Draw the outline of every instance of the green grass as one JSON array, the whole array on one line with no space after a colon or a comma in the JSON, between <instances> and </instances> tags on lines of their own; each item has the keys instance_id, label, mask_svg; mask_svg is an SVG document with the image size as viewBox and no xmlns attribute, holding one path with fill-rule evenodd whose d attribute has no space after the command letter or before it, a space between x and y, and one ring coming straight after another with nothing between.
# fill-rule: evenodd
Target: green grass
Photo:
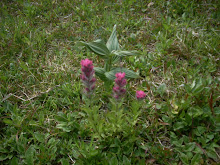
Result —
<instances>
[{"instance_id":1,"label":"green grass","mask_svg":"<svg viewBox=\"0 0 220 165\"><path fill-rule=\"evenodd\" d=\"M219 88L220 64L219 59L220 55L219 48L220 39L219 26L219 2L214 0L201 1L175 0L165 1L159 0L153 1L124 0L112 1L104 0L96 1L88 0L74 1L68 0L58 1L22 0L12 1L2 0L0 4L0 126L0 164L75 164L139 164L193 164L218 164L220 160L219 140L220 120L219 116L220 94ZM124 66L137 72L142 78L136 79L129 79L127 87L127 94L123 102L122 117L119 121L114 121L111 117L115 115L113 111L114 107L109 100L112 96L112 91L106 89L102 81L97 78L94 106L92 110L98 107L98 114L96 124L101 127L99 131L92 129L91 122L85 108L86 102L82 95L83 86L80 80L80 60L87 58L91 59L96 67L102 67L104 63L102 59L88 50L79 46L78 41L90 42L96 39L102 39L106 42L115 24L117 24L118 39L123 50L136 50L142 55L123 58ZM135 105L135 90L143 90L147 95L146 100ZM135 109L140 112L135 124L131 124L134 119ZM113 124L122 122L119 126ZM101 131L103 136L98 136Z\"/></svg>"}]
</instances>

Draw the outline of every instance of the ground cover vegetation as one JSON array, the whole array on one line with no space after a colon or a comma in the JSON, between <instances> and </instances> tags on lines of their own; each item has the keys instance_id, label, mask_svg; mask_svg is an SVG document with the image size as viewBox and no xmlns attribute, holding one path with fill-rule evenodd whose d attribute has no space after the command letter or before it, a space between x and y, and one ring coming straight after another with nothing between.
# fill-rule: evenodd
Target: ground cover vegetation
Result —
<instances>
[{"instance_id":1,"label":"ground cover vegetation","mask_svg":"<svg viewBox=\"0 0 220 165\"><path fill-rule=\"evenodd\" d=\"M170 164L174 165L185 164L218 164L220 160L219 140L220 120L220 98L219 83L220 79L219 48L220 35L219 30L219 1L215 0L170 0L166 1L158 0L153 1L145 0L48 0L0 0L0 7L0 164L60 164L64 165L73 164L108 164L112 165L123 164Z\"/></svg>"}]
</instances>

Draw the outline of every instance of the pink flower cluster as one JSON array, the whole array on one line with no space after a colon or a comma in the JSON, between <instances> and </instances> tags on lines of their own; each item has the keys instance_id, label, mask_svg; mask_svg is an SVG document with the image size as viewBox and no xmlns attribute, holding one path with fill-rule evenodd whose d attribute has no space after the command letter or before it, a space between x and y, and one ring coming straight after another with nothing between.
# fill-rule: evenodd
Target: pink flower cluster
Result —
<instances>
[{"instance_id":1,"label":"pink flower cluster","mask_svg":"<svg viewBox=\"0 0 220 165\"><path fill-rule=\"evenodd\" d=\"M121 99L124 95L126 93L126 89L124 89L124 85L125 86L127 82L125 78L125 73L116 73L115 86L113 88L114 97L117 99Z\"/></svg>"},{"instance_id":2,"label":"pink flower cluster","mask_svg":"<svg viewBox=\"0 0 220 165\"><path fill-rule=\"evenodd\" d=\"M95 87L96 78L95 80L94 76L94 72L95 74L93 63L91 60L87 59L81 61L81 69L82 73L80 77L82 81L85 86L85 90L83 91L88 95L86 96L90 97Z\"/></svg>"},{"instance_id":3,"label":"pink flower cluster","mask_svg":"<svg viewBox=\"0 0 220 165\"><path fill-rule=\"evenodd\" d=\"M137 100L141 100L145 98L146 96L146 94L142 91L136 91L136 96Z\"/></svg>"},{"instance_id":4,"label":"pink flower cluster","mask_svg":"<svg viewBox=\"0 0 220 165\"><path fill-rule=\"evenodd\" d=\"M85 87L85 91L84 89L85 94L90 98L94 90L95 86L96 79L94 77L94 72L95 74L93 63L91 60L87 59L81 61L81 69L82 73L80 76L81 79ZM125 95L126 91L127 90L123 87L127 84L127 82L125 78L125 74L124 72L122 73L117 73L115 74L116 78L115 81L115 85L113 88L113 96L118 100L119 100ZM137 100L141 100L145 98L146 96L146 94L142 91L138 91L137 90L136 95Z\"/></svg>"}]
</instances>

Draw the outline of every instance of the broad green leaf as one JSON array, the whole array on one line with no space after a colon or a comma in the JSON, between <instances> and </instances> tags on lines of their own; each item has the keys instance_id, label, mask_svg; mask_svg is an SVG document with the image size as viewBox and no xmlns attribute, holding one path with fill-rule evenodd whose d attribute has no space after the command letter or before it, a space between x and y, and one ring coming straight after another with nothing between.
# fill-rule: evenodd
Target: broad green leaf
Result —
<instances>
[{"instance_id":1,"label":"broad green leaf","mask_svg":"<svg viewBox=\"0 0 220 165\"><path fill-rule=\"evenodd\" d=\"M96 67L94 67L95 73L101 80L105 81L106 79L105 72L106 72L104 68Z\"/></svg>"},{"instance_id":2,"label":"broad green leaf","mask_svg":"<svg viewBox=\"0 0 220 165\"><path fill-rule=\"evenodd\" d=\"M113 64L119 61L121 57L116 55L112 57L112 62Z\"/></svg>"},{"instance_id":3,"label":"broad green leaf","mask_svg":"<svg viewBox=\"0 0 220 165\"><path fill-rule=\"evenodd\" d=\"M117 37L116 25L114 25L113 30L110 37L109 38L106 44L106 45L110 52L112 52L114 50L119 50L120 49Z\"/></svg>"},{"instance_id":4,"label":"broad green leaf","mask_svg":"<svg viewBox=\"0 0 220 165\"><path fill-rule=\"evenodd\" d=\"M111 58L105 60L104 69L107 73L108 72L111 70L112 65L110 61L111 61Z\"/></svg>"},{"instance_id":5,"label":"broad green leaf","mask_svg":"<svg viewBox=\"0 0 220 165\"><path fill-rule=\"evenodd\" d=\"M126 68L115 68L110 71L111 72L106 72L105 74L108 79L113 80L116 78L115 75L116 73L121 72L125 72L125 76L127 79L132 78L139 78L139 75L137 73Z\"/></svg>"},{"instance_id":6,"label":"broad green leaf","mask_svg":"<svg viewBox=\"0 0 220 165\"><path fill-rule=\"evenodd\" d=\"M112 51L113 54L120 57L129 56L133 56L140 55L138 51L123 51L117 50L119 51Z\"/></svg>"},{"instance_id":7,"label":"broad green leaf","mask_svg":"<svg viewBox=\"0 0 220 165\"><path fill-rule=\"evenodd\" d=\"M98 40L88 43L81 41L80 43L85 46L87 46L90 50L99 55L104 56L109 55L110 53L110 52L103 41L101 40Z\"/></svg>"},{"instance_id":8,"label":"broad green leaf","mask_svg":"<svg viewBox=\"0 0 220 165\"><path fill-rule=\"evenodd\" d=\"M32 145L26 150L25 155L25 160L28 165L30 165L34 164L34 156L35 150L33 145Z\"/></svg>"}]
</instances>

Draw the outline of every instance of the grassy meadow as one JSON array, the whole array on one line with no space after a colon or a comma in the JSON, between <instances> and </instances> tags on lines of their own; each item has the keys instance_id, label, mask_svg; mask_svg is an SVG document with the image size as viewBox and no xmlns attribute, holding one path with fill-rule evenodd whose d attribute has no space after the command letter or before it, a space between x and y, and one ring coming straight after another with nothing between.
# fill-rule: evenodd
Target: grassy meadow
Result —
<instances>
[{"instance_id":1,"label":"grassy meadow","mask_svg":"<svg viewBox=\"0 0 220 165\"><path fill-rule=\"evenodd\" d=\"M70 164L83 165L144 165L148 164L175 165L216 165L220 163L220 32L220 2L216 0L156 0L152 1L148 0L0 0L0 164L8 164L12 165L23 164L55 164L66 165ZM95 88L91 98L86 97L83 84L80 78L81 72L81 61L86 59L92 60L96 73ZM121 101L114 99L112 89L114 85L114 67L128 69L126 89L126 93ZM146 97L142 100L137 100L135 93L140 90L145 91ZM109 47L117 47L117 50L110 51L106 48L105 44ZM99 50L97 45L102 46Z\"/></svg>"}]
</instances>

